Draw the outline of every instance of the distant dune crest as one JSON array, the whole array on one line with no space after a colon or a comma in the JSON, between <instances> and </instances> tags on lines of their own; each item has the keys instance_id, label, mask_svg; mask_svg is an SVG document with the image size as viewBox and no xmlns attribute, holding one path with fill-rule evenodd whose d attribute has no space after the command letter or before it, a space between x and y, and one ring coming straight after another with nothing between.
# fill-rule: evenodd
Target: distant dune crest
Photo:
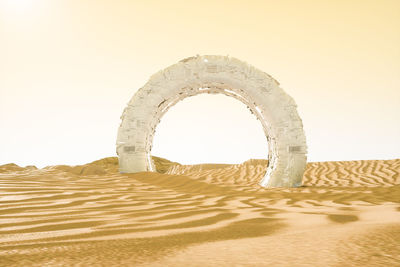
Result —
<instances>
[{"instance_id":1,"label":"distant dune crest","mask_svg":"<svg viewBox=\"0 0 400 267\"><path fill-rule=\"evenodd\" d=\"M303 185L308 186L388 186L400 184L400 159L395 159L391 160L369 160L347 161L313 162L307 163L306 169L303 179ZM211 182L216 182L232 184L241 184L249 186L256 186L258 181L264 176L268 160L262 159L250 159L240 164L206 164L184 165L160 157L152 156L157 172L170 175L183 175L192 177ZM42 169L38 169L34 166L21 167L13 163L2 165L0 167L0 173L27 172L58 172L58 171L70 173L76 175L104 175L118 173L118 157L107 157L87 164L74 166L62 165L49 166Z\"/></svg>"}]
</instances>

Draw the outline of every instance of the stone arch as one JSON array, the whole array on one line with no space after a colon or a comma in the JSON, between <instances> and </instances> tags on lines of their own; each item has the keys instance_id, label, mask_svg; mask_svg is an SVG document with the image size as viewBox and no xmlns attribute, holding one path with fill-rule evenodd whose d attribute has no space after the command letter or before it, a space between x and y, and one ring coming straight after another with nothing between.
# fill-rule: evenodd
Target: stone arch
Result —
<instances>
[{"instance_id":1,"label":"stone arch","mask_svg":"<svg viewBox=\"0 0 400 267\"><path fill-rule=\"evenodd\" d=\"M123 112L117 138L117 151L121 173L133 173L145 171L156 171L150 155L155 129L164 113L172 106L184 98L203 93L221 93L235 98L247 105L250 110L262 124L268 143L268 165L264 178L260 181L260 185L266 187L293 187L300 186L305 168L307 148L302 122L298 114L294 100L281 89L278 82L267 74L240 60L226 56L212 56L207 55L187 58L169 67L154 74L146 84L136 92Z\"/></svg>"}]
</instances>

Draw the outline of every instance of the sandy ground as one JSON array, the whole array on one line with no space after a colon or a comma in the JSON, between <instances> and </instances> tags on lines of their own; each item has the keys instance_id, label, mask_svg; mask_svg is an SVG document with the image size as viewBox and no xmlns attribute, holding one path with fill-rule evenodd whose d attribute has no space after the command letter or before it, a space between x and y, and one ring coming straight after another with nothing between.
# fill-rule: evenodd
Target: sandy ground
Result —
<instances>
[{"instance_id":1,"label":"sandy ground","mask_svg":"<svg viewBox=\"0 0 400 267\"><path fill-rule=\"evenodd\" d=\"M239 165L208 164L184 166L159 158L155 158L159 173L118 174L117 158L107 158L85 165L72 167L63 165L36 169L33 165L23 168L13 164L0 166L0 266L224 266L400 266L400 159L389 160L308 163L302 187L287 189L264 189L256 185L264 173L267 160L251 160Z\"/></svg>"}]
</instances>

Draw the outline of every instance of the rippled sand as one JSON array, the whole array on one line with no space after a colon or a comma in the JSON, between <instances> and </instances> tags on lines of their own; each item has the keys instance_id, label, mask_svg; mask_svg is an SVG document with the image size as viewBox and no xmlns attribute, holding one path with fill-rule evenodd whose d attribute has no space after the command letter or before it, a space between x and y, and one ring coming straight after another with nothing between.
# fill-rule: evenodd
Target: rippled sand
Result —
<instances>
[{"instance_id":1,"label":"rippled sand","mask_svg":"<svg viewBox=\"0 0 400 267\"><path fill-rule=\"evenodd\" d=\"M117 158L107 158L81 166L51 166L40 170L32 166L24 168L11 164L0 166L0 266L60 266L64 265L85 266L246 266L400 266L400 160L324 162L309 163L303 181L303 187L287 189L264 189L256 185L263 175L267 164L267 160L251 160L239 165L209 164L185 166L155 157L158 173L118 174Z\"/></svg>"}]
</instances>

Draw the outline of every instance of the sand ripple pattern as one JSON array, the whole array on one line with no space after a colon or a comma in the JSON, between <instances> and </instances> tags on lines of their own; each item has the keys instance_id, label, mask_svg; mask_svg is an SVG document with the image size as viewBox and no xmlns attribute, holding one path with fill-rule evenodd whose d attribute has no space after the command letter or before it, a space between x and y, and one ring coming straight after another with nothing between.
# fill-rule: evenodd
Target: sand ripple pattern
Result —
<instances>
[{"instance_id":1,"label":"sand ripple pattern","mask_svg":"<svg viewBox=\"0 0 400 267\"><path fill-rule=\"evenodd\" d=\"M323 162L316 162L308 163L303 179L303 185L308 186L353 187L376 186L392 186L400 183L400 159L393 160L369 160L347 161ZM204 181L212 183L231 183L241 185L247 185L251 186L255 185L263 178L268 162L267 160L257 160L253 159L240 164L231 165L225 164L211 164L189 165L173 165L167 170L167 174L185 175L198 178Z\"/></svg>"},{"instance_id":2,"label":"sand ripple pattern","mask_svg":"<svg viewBox=\"0 0 400 267\"><path fill-rule=\"evenodd\" d=\"M281 246L286 247L319 234L332 241L326 244L336 253L326 253L326 259L351 263L353 256L351 251L358 253L357 262L366 262L371 253L388 253L389 256L375 259L377 263L383 263L387 266L400 264L400 252L392 233L398 233L400 217L400 160L388 160L309 163L303 181L303 188L267 189L257 186L265 171L267 160L250 160L242 164L230 165L209 164L186 166L156 158L161 173L118 174L117 158L107 158L88 164L74 167L61 165L37 169L32 166L24 168L11 164L0 166L0 266L49 266L70 265L125 266L140 265L171 266L192 264L192 266L211 265L220 266L234 258L236 264L247 265L278 264L282 266L291 262L277 252L267 260L264 254ZM362 228L364 224L381 236L375 241L361 232L348 240L360 245L344 250L336 246L341 242L347 242L349 232ZM240 253L231 251L228 258L222 259L225 252L218 249L242 247L245 255L252 255L253 262L240 258ZM299 246L285 256L300 254L297 263L304 264L307 252ZM364 251L362 247L377 241L382 246L390 246L390 252L378 248ZM201 253L220 258L221 262L205 261ZM211 244L222 244L209 251ZM324 265L323 257L318 257Z\"/></svg>"}]
</instances>

